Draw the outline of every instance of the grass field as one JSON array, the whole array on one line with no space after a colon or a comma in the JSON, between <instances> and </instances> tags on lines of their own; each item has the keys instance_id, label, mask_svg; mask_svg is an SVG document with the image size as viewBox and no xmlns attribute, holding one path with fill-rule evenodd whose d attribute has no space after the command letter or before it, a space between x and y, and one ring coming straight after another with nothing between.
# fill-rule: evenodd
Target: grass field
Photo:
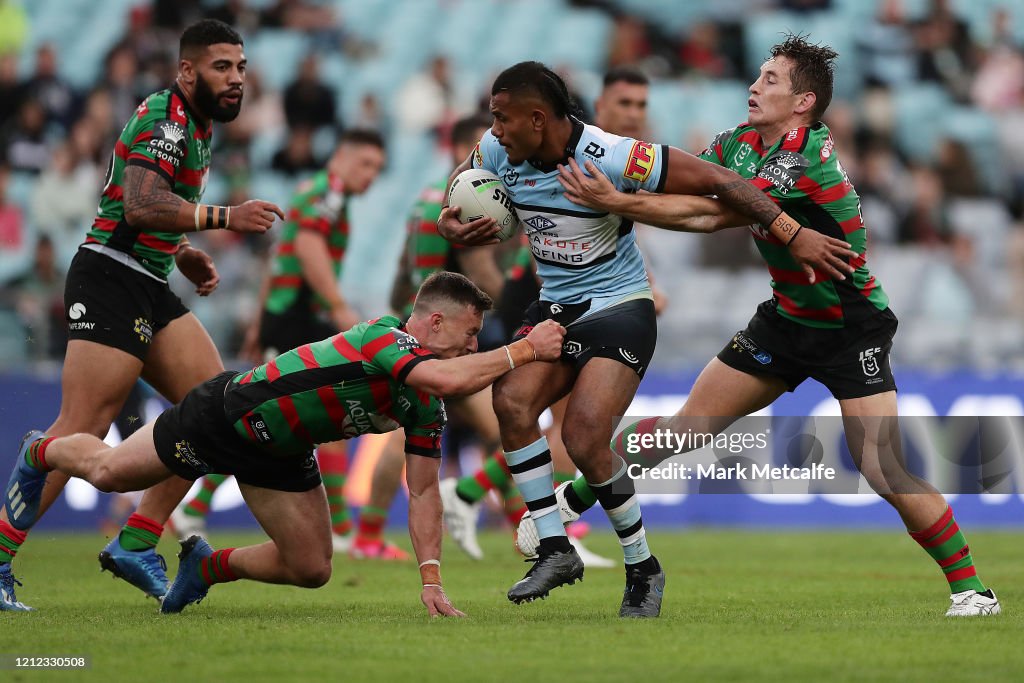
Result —
<instances>
[{"instance_id":1,"label":"grass field","mask_svg":"<svg viewBox=\"0 0 1024 683\"><path fill-rule=\"evenodd\" d=\"M662 618L646 622L622 621L616 615L623 585L620 570L588 570L583 584L557 589L546 601L515 607L506 600L505 591L527 568L512 554L509 535L496 533L481 538L488 559L473 563L447 542L443 576L451 598L470 618L429 621L418 599L418 576L414 566L336 560L332 582L316 591L243 582L214 587L206 601L176 616L159 616L156 603L122 582L100 575L95 557L104 542L99 535L38 534L30 538L16 564L20 598L39 610L30 614L0 613L0 653L7 655L89 655L92 667L85 671L1 671L0 681L56 680L155 681L173 680L507 681L725 681L1020 680L1024 667L1024 589L1021 585L1024 545L1020 532L971 533L970 542L983 579L996 589L1007 613L993 618L965 620L944 619L948 592L936 566L901 533L765 533L705 530L667 533L654 530L650 538L669 576ZM219 547L257 541L254 534L212 533L212 541ZM613 536L600 534L589 545L608 556L618 552ZM173 573L175 544L166 539L161 546Z\"/></svg>"}]
</instances>

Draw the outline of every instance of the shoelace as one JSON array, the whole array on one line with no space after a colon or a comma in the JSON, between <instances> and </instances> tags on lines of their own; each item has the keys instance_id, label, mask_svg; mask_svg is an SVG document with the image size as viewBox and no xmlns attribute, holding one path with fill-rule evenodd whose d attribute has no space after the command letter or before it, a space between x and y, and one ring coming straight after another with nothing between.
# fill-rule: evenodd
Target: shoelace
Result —
<instances>
[{"instance_id":1,"label":"shoelace","mask_svg":"<svg viewBox=\"0 0 1024 683\"><path fill-rule=\"evenodd\" d=\"M165 574L163 578L166 579L167 564L163 556L159 554L143 558L142 565L147 574L154 578L160 578L156 565L159 565L159 567Z\"/></svg>"},{"instance_id":2,"label":"shoelace","mask_svg":"<svg viewBox=\"0 0 1024 683\"><path fill-rule=\"evenodd\" d=\"M24 587L22 583L16 579L10 571L6 572L0 573L0 587L13 605L23 605L16 598L14 587L15 585Z\"/></svg>"}]
</instances>

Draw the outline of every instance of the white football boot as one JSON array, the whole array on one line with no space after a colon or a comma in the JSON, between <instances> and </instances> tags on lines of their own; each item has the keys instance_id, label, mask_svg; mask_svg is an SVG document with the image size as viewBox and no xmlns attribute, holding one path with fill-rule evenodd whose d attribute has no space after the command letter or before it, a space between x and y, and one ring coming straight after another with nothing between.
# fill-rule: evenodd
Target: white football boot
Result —
<instances>
[{"instance_id":1,"label":"white football boot","mask_svg":"<svg viewBox=\"0 0 1024 683\"><path fill-rule=\"evenodd\" d=\"M946 613L946 617L960 617L997 615L1001 612L1000 604L993 591L989 589L982 594L972 589L950 595L951 605Z\"/></svg>"},{"instance_id":2,"label":"white football boot","mask_svg":"<svg viewBox=\"0 0 1024 683\"><path fill-rule=\"evenodd\" d=\"M480 504L470 504L462 500L456 493L457 479L453 478L447 478L439 481L439 488L443 511L444 524L452 538L461 549L472 558L476 560L482 560L484 554L478 543L476 530L479 514Z\"/></svg>"}]
</instances>

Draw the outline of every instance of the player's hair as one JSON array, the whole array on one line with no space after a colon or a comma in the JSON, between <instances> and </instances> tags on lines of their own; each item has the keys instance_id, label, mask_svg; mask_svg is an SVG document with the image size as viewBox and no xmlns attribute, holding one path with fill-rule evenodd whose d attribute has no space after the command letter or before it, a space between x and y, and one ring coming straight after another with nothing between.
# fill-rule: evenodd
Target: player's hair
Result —
<instances>
[{"instance_id":1,"label":"player's hair","mask_svg":"<svg viewBox=\"0 0 1024 683\"><path fill-rule=\"evenodd\" d=\"M489 117L485 117L479 114L476 114L459 119L455 122L452 128L451 135L451 142L453 145L466 144L475 144L479 139L477 132L482 128L489 128L491 124Z\"/></svg>"},{"instance_id":2,"label":"player's hair","mask_svg":"<svg viewBox=\"0 0 1024 683\"><path fill-rule=\"evenodd\" d=\"M413 313L422 315L429 313L447 305L460 307L469 306L482 313L491 309L493 305L492 299L471 281L463 275L447 271L438 271L427 278L423 283L418 291L414 305Z\"/></svg>"},{"instance_id":3,"label":"player's hair","mask_svg":"<svg viewBox=\"0 0 1024 683\"><path fill-rule=\"evenodd\" d=\"M507 68L498 75L492 86L491 95L495 96L501 92L507 92L511 95L529 93L537 96L550 105L556 117L580 116L579 105L573 100L563 79L556 73L542 63L535 61L524 61Z\"/></svg>"},{"instance_id":4,"label":"player's hair","mask_svg":"<svg viewBox=\"0 0 1024 683\"><path fill-rule=\"evenodd\" d=\"M650 79L638 68L627 66L616 67L606 72L603 78L603 87L606 88L616 83L621 82L638 85L650 85Z\"/></svg>"},{"instance_id":5,"label":"player's hair","mask_svg":"<svg viewBox=\"0 0 1024 683\"><path fill-rule=\"evenodd\" d=\"M226 23L215 19L203 19L187 27L182 34L179 43L179 59L193 59L200 50L214 44L225 43L235 45L244 45L243 41L239 33Z\"/></svg>"},{"instance_id":6,"label":"player's hair","mask_svg":"<svg viewBox=\"0 0 1024 683\"><path fill-rule=\"evenodd\" d=\"M387 151L384 139L382 135L379 131L368 128L352 128L344 131L339 137L338 144L343 145L347 144L354 145L362 144L375 146L379 148L383 151Z\"/></svg>"},{"instance_id":7,"label":"player's hair","mask_svg":"<svg viewBox=\"0 0 1024 683\"><path fill-rule=\"evenodd\" d=\"M828 45L808 43L806 35L789 33L785 35L785 41L773 46L770 52L772 59L783 55L793 62L790 75L793 93L812 92L816 95L816 103L810 113L814 119L819 119L827 109L832 99L834 74L834 60L840 55Z\"/></svg>"}]
</instances>

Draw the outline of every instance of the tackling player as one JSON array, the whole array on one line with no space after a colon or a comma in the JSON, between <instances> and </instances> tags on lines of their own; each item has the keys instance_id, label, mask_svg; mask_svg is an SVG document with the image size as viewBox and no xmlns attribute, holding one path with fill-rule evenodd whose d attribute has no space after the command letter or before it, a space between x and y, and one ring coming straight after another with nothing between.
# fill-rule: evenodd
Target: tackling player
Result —
<instances>
[{"instance_id":1,"label":"tackling player","mask_svg":"<svg viewBox=\"0 0 1024 683\"><path fill-rule=\"evenodd\" d=\"M199 295L209 295L220 279L209 255L191 246L183 233L214 228L246 233L264 233L282 210L270 203L253 199L233 208L200 203L210 166L212 123L234 120L242 104L246 63L241 37L230 26L215 20L203 20L188 27L180 37L178 74L173 87L147 96L123 129L113 151L97 215L67 274L64 298L70 338L62 371L62 399L59 416L47 431L55 437L84 432L102 438L140 376L171 402L180 401L191 388L224 370L220 357L204 327L168 287L167 278L175 267L194 284ZM144 496L137 511L100 555L101 565L155 597L163 596L168 580L155 549L165 521L190 484L179 478L173 478ZM0 514L0 610L31 610L16 599L10 563L35 519L22 518L18 504L8 504ZM52 504L69 479L60 472L48 477L39 512L40 516ZM16 503L19 491L7 491L7 503Z\"/></svg>"},{"instance_id":2,"label":"tackling player","mask_svg":"<svg viewBox=\"0 0 1024 683\"><path fill-rule=\"evenodd\" d=\"M297 188L274 250L271 270L261 289L261 311L247 331L244 356L262 360L267 349L272 354L331 336L358 323L358 315L343 297L339 283L350 233L348 206L350 198L366 193L383 169L386 160L384 139L376 131L352 129L343 133L326 167ZM344 488L348 465L347 444L324 443L317 448L317 456L330 506L334 547L337 552L347 552L352 542L352 523L344 496ZM202 483L200 505L187 504L173 514L172 521L180 538L203 531L208 502L224 477L215 477Z\"/></svg>"},{"instance_id":3,"label":"tackling player","mask_svg":"<svg viewBox=\"0 0 1024 683\"><path fill-rule=\"evenodd\" d=\"M866 265L867 234L857 194L839 160L829 128L819 120L831 101L835 51L824 45L812 45L797 35L775 46L750 89L747 122L719 134L700 156L747 177L784 210L807 221L810 229L850 241L859 255L851 263L857 268L849 280L838 280L822 272L809 284L780 242L758 225L750 229L772 277L773 298L761 304L745 330L739 332L702 371L681 410L670 419L649 418L627 427L623 437L664 427L677 432L720 432L739 417L756 412L810 377L824 384L840 404L850 453L871 487L897 510L911 537L936 561L948 581L952 600L946 616L992 615L1001 611L996 595L979 580L968 544L942 494L925 481L907 473L899 454L896 388L890 365L890 353L897 323L881 285ZM668 228L701 231L743 225L746 220L709 199L673 196L628 196L620 193L589 163L590 179L576 166L564 174L567 194L579 203ZM568 520L596 501L585 482L579 480L561 494L559 505Z\"/></svg>"},{"instance_id":4,"label":"tackling player","mask_svg":"<svg viewBox=\"0 0 1024 683\"><path fill-rule=\"evenodd\" d=\"M214 550L198 535L182 543L178 573L161 604L162 613L174 613L204 598L212 584L243 579L316 588L328 582L331 572L332 543L326 498L313 452L315 444L405 428L410 533L423 580L421 599L431 615L463 616L446 598L440 577L441 505L437 485L440 439L446 419L441 396L474 394L511 369L558 358L565 329L552 321L536 327L527 338L489 352L475 353L484 310L491 308L491 299L462 275L439 272L424 282L407 325L392 315L358 324L344 333L294 349L248 372L225 372L191 390L182 401L113 449L89 433L57 438L31 431L24 439L8 487L21 491L21 520L34 521L46 472L56 470L85 479L104 492L142 489L175 476L193 480L210 472L236 475L247 504L271 540L260 545ZM8 498L4 505L9 511L15 502Z\"/></svg>"},{"instance_id":5,"label":"tackling player","mask_svg":"<svg viewBox=\"0 0 1024 683\"><path fill-rule=\"evenodd\" d=\"M511 588L507 597L517 603L543 597L553 588L582 578L583 564L567 540L555 503L550 452L536 422L542 411L568 393L569 397L562 437L570 456L593 487L621 542L626 564L626 586L619 614L624 617L654 617L660 614L665 574L649 549L635 492L624 462L609 449L613 419L628 407L653 354L657 332L651 292L630 220L575 204L562 196L557 167L571 159L592 162L607 172L620 189L718 195L725 203L766 226L811 273L816 266L838 277L848 270L849 244L813 231L805 231L752 184L735 173L672 148L608 134L573 117L569 95L562 78L538 62L522 62L501 72L491 90L492 129L456 173L472 166L489 170L500 177L526 229L542 283L541 298L528 309L520 337L543 320L553 319L568 327L562 363L516 370L494 385L494 401L507 462L540 533L539 557L525 577ZM493 241L497 226L490 217L460 224L458 207L447 207L439 217L439 230L448 238L469 244Z\"/></svg>"}]
</instances>

